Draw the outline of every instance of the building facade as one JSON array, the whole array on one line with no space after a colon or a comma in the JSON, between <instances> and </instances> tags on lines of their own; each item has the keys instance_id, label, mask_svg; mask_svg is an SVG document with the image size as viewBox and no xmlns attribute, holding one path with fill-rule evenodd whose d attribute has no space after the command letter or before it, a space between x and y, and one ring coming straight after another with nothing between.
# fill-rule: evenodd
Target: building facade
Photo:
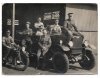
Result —
<instances>
[{"instance_id":1,"label":"building facade","mask_svg":"<svg viewBox=\"0 0 100 78\"><path fill-rule=\"evenodd\" d=\"M98 39L98 18L97 5L95 4L77 4L73 3L75 4L15 4L15 21L16 19L15 24L15 39L21 40L19 39L21 38L17 33L18 31L22 31L25 27L25 23L26 21L30 21L31 23L31 28L33 28L34 24L36 21L37 17L41 17L43 22L45 26L46 27L52 24L54 24L54 19L59 19L60 22L58 23L62 26L64 25L64 21L68 18L67 14L70 12L74 13L73 16L74 21L75 19L75 23L79 31L83 34L84 34L86 40L90 41L89 42L97 47L98 42L97 37ZM4 4L2 7L2 25L3 35L6 33L4 33L6 29L10 29L12 32L12 24L13 4Z\"/></svg>"}]
</instances>

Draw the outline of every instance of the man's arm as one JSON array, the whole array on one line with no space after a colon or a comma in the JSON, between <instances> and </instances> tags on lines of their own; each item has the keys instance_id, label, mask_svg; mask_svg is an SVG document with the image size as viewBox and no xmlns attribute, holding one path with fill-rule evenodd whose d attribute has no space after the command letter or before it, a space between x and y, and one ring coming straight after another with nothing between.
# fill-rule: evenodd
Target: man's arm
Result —
<instances>
[{"instance_id":1,"label":"man's arm","mask_svg":"<svg viewBox=\"0 0 100 78\"><path fill-rule=\"evenodd\" d=\"M73 26L76 32L79 32L76 26L74 24Z\"/></svg>"},{"instance_id":2,"label":"man's arm","mask_svg":"<svg viewBox=\"0 0 100 78\"><path fill-rule=\"evenodd\" d=\"M50 34L51 36L52 32L53 29L51 24L50 29Z\"/></svg>"},{"instance_id":3,"label":"man's arm","mask_svg":"<svg viewBox=\"0 0 100 78\"><path fill-rule=\"evenodd\" d=\"M48 39L48 43L47 48L49 48L51 46L52 42L50 36Z\"/></svg>"},{"instance_id":4,"label":"man's arm","mask_svg":"<svg viewBox=\"0 0 100 78\"><path fill-rule=\"evenodd\" d=\"M29 35L32 36L33 32L31 28L30 31Z\"/></svg>"},{"instance_id":5,"label":"man's arm","mask_svg":"<svg viewBox=\"0 0 100 78\"><path fill-rule=\"evenodd\" d=\"M5 38L4 36L2 42L2 43L4 47L10 48L6 43Z\"/></svg>"},{"instance_id":6,"label":"man's arm","mask_svg":"<svg viewBox=\"0 0 100 78\"><path fill-rule=\"evenodd\" d=\"M43 44L42 46L41 42L38 42L39 47L42 49L43 49Z\"/></svg>"},{"instance_id":7,"label":"man's arm","mask_svg":"<svg viewBox=\"0 0 100 78\"><path fill-rule=\"evenodd\" d=\"M3 46L7 47L5 46L7 46L5 42L5 37L3 37L2 42Z\"/></svg>"},{"instance_id":8,"label":"man's arm","mask_svg":"<svg viewBox=\"0 0 100 78\"><path fill-rule=\"evenodd\" d=\"M77 33L78 31L78 30L76 26L74 21L72 21L72 25L74 28Z\"/></svg>"},{"instance_id":9,"label":"man's arm","mask_svg":"<svg viewBox=\"0 0 100 78\"><path fill-rule=\"evenodd\" d=\"M42 23L41 22L42 28L44 28L44 24Z\"/></svg>"},{"instance_id":10,"label":"man's arm","mask_svg":"<svg viewBox=\"0 0 100 78\"><path fill-rule=\"evenodd\" d=\"M14 40L11 36L10 39L11 43L14 43Z\"/></svg>"},{"instance_id":11,"label":"man's arm","mask_svg":"<svg viewBox=\"0 0 100 78\"><path fill-rule=\"evenodd\" d=\"M62 33L60 25L58 29L58 30L60 34Z\"/></svg>"},{"instance_id":12,"label":"man's arm","mask_svg":"<svg viewBox=\"0 0 100 78\"><path fill-rule=\"evenodd\" d=\"M64 29L68 31L69 30L68 27L68 21L66 20L64 25Z\"/></svg>"},{"instance_id":13,"label":"man's arm","mask_svg":"<svg viewBox=\"0 0 100 78\"><path fill-rule=\"evenodd\" d=\"M34 24L34 28L37 28L37 26L35 22Z\"/></svg>"}]
</instances>

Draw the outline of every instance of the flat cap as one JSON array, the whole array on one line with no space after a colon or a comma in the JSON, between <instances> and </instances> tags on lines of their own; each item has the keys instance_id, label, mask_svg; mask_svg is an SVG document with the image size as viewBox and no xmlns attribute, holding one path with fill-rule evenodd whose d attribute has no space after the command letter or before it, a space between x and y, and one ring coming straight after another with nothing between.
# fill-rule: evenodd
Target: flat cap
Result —
<instances>
[{"instance_id":1,"label":"flat cap","mask_svg":"<svg viewBox=\"0 0 100 78\"><path fill-rule=\"evenodd\" d=\"M75 14L73 13L68 13L68 15Z\"/></svg>"}]
</instances>

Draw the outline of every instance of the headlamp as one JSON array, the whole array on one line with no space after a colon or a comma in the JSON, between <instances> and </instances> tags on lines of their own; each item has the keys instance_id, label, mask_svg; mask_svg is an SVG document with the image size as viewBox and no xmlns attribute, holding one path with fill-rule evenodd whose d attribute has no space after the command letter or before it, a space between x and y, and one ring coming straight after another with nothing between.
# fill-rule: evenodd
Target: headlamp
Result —
<instances>
[{"instance_id":1,"label":"headlamp","mask_svg":"<svg viewBox=\"0 0 100 78\"><path fill-rule=\"evenodd\" d=\"M73 42L71 41L69 41L68 45L71 47L73 47Z\"/></svg>"},{"instance_id":2,"label":"headlamp","mask_svg":"<svg viewBox=\"0 0 100 78\"><path fill-rule=\"evenodd\" d=\"M85 46L87 47L89 44L87 40L85 40L84 43Z\"/></svg>"}]
</instances>

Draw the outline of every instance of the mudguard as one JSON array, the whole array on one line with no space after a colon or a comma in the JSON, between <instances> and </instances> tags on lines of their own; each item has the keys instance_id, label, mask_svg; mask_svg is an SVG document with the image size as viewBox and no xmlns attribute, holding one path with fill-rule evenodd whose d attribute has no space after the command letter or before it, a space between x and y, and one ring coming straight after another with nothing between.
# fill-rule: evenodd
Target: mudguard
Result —
<instances>
[{"instance_id":1,"label":"mudguard","mask_svg":"<svg viewBox=\"0 0 100 78\"><path fill-rule=\"evenodd\" d=\"M92 50L92 49L88 47L86 47L85 50L93 51Z\"/></svg>"},{"instance_id":2,"label":"mudguard","mask_svg":"<svg viewBox=\"0 0 100 78\"><path fill-rule=\"evenodd\" d=\"M97 49L96 48L94 45L90 45L90 44L84 49L90 51Z\"/></svg>"},{"instance_id":3,"label":"mudguard","mask_svg":"<svg viewBox=\"0 0 100 78\"><path fill-rule=\"evenodd\" d=\"M89 47L87 47L86 46L85 51L88 51L92 53L93 51L93 49Z\"/></svg>"},{"instance_id":4,"label":"mudguard","mask_svg":"<svg viewBox=\"0 0 100 78\"><path fill-rule=\"evenodd\" d=\"M95 46L87 42L89 41L85 40L83 44L86 48L88 50L89 49L90 50L94 49L95 51L96 47Z\"/></svg>"}]
</instances>

